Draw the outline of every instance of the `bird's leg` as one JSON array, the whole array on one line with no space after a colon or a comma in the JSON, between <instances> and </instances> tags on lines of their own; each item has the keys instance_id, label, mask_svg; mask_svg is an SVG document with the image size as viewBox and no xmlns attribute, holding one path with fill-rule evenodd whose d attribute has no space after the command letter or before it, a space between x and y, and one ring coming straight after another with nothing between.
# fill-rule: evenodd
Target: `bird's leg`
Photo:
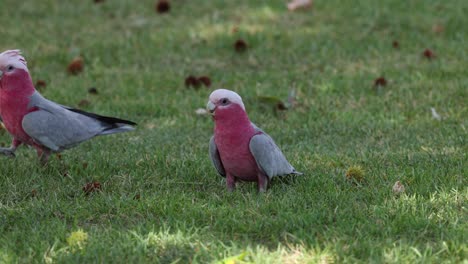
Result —
<instances>
[{"instance_id":1,"label":"bird's leg","mask_svg":"<svg viewBox=\"0 0 468 264\"><path fill-rule=\"evenodd\" d=\"M269 180L268 176L261 172L259 172L258 175L257 186L258 184L258 191L260 192L264 192L266 191L268 186Z\"/></svg>"},{"instance_id":2,"label":"bird's leg","mask_svg":"<svg viewBox=\"0 0 468 264\"><path fill-rule=\"evenodd\" d=\"M236 182L236 178L232 175L229 173L227 173L226 178L226 183L228 191L232 192L233 191L235 190Z\"/></svg>"},{"instance_id":3,"label":"bird's leg","mask_svg":"<svg viewBox=\"0 0 468 264\"><path fill-rule=\"evenodd\" d=\"M22 142L14 138L12 141L11 146L8 148L0 148L0 153L7 156L11 157L15 157L15 155L14 153L19 145L21 145Z\"/></svg>"},{"instance_id":4,"label":"bird's leg","mask_svg":"<svg viewBox=\"0 0 468 264\"><path fill-rule=\"evenodd\" d=\"M42 166L45 166L48 162L50 154L50 151L45 149L39 148L41 147L36 147L38 158L39 156L39 160Z\"/></svg>"}]
</instances>

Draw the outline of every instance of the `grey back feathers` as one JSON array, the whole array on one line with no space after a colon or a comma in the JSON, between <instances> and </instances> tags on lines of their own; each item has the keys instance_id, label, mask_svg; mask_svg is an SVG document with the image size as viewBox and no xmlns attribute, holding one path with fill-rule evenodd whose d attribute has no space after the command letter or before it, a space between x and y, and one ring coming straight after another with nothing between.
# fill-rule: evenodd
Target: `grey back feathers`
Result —
<instances>
[{"instance_id":1,"label":"grey back feathers","mask_svg":"<svg viewBox=\"0 0 468 264\"><path fill-rule=\"evenodd\" d=\"M225 170L220 157L217 147L215 143L214 136L212 136L210 140L209 147L209 152L211 159L212 162L214 166L220 175L224 177L226 176Z\"/></svg>"},{"instance_id":2,"label":"grey back feathers","mask_svg":"<svg viewBox=\"0 0 468 264\"><path fill-rule=\"evenodd\" d=\"M279 148L268 134L263 132L256 135L251 138L249 146L250 151L255 159L257 164L270 179L275 176L278 176L292 174L298 174L295 170L293 166L289 163Z\"/></svg>"},{"instance_id":3,"label":"grey back feathers","mask_svg":"<svg viewBox=\"0 0 468 264\"><path fill-rule=\"evenodd\" d=\"M294 168L287 160L284 155L271 137L251 122L252 125L259 134L255 135L250 139L249 148L251 153L256 161L258 167L271 179L271 177L292 174L302 174L294 169ZM225 177L226 175L217 147L214 140L214 136L212 136L210 140L209 149L211 159L213 164L221 176Z\"/></svg>"},{"instance_id":4,"label":"grey back feathers","mask_svg":"<svg viewBox=\"0 0 468 264\"><path fill-rule=\"evenodd\" d=\"M24 116L22 123L23 130L36 141L50 149L57 152L74 146L84 141L96 136L129 131L133 130L134 123L130 121L109 117L101 116L60 105L44 98L36 91L30 99L29 107L39 109Z\"/></svg>"}]
</instances>

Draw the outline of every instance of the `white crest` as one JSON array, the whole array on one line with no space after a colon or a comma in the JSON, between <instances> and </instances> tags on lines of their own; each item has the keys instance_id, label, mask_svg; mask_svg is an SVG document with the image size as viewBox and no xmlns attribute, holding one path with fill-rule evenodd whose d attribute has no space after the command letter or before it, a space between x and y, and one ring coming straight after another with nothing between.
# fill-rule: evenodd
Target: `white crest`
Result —
<instances>
[{"instance_id":1,"label":"white crest","mask_svg":"<svg viewBox=\"0 0 468 264\"><path fill-rule=\"evenodd\" d=\"M217 89L210 94L209 99L211 102L216 103L221 99L225 98L229 99L230 102L235 103L241 106L244 111L245 111L245 107L243 103L242 99L237 93L230 90L224 89Z\"/></svg>"},{"instance_id":2,"label":"white crest","mask_svg":"<svg viewBox=\"0 0 468 264\"><path fill-rule=\"evenodd\" d=\"M1 53L0 54L0 69L9 65L13 65L16 68L24 69L24 70L28 71L27 64L27 63L23 56L21 56L21 51L19 50L8 50Z\"/></svg>"}]
</instances>

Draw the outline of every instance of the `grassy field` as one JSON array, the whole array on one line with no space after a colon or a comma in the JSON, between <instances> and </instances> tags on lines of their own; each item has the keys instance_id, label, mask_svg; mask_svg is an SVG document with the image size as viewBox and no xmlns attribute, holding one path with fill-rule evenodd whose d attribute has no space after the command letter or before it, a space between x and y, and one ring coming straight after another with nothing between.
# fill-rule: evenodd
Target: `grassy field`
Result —
<instances>
[{"instance_id":1,"label":"grassy field","mask_svg":"<svg viewBox=\"0 0 468 264\"><path fill-rule=\"evenodd\" d=\"M316 1L314 9L292 13L286 10L285 1L201 1L173 0L169 14L159 14L154 11L154 1L108 0L96 5L93 1L31 1L2 0L0 11L0 50L19 48L25 54L33 80L44 80L48 86L40 91L46 98L75 107L84 99L90 101L82 109L137 121L138 126L135 132L97 138L53 158L47 167L40 166L32 148L20 147L14 160L0 156L0 263L54 262L171 263L208 263L213 262L244 263L468 263L467 165L468 31L468 2L463 0L445 1L362 0L356 1ZM213 127L212 119L194 114L196 109L205 106L210 92L219 87L235 90L243 97L250 118L273 137L292 163L304 176L274 181L267 193L258 195L255 184L244 183L233 193L227 193L223 178L218 176L208 157L208 143ZM287 111L278 112L258 100L259 96L286 98L293 88L297 93L297 106ZM184 86L187 75L208 75L214 83L210 88L189 89ZM76 77L67 73L67 64L78 54L84 58L85 70ZM364 178L361 182L346 180L346 170L356 166L363 168ZM96 180L103 190L86 195L82 187ZM237 39L244 39L248 45L247 52L237 53L232 46ZM393 194L391 187L400 180L407 189L402 195ZM0 145L7 146L11 139L5 130L0 130ZM374 80L382 76L388 81L386 86L374 88ZM432 50L436 58L429 59L422 56L425 49ZM437 120L430 115L433 106L443 119ZM89 87L97 87L98 95L88 94Z\"/></svg>"}]
</instances>

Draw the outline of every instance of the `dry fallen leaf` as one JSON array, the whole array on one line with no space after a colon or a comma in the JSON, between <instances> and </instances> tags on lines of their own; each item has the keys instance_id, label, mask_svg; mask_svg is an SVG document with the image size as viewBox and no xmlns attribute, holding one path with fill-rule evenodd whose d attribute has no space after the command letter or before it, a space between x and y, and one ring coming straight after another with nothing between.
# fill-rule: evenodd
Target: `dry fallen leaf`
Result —
<instances>
[{"instance_id":1,"label":"dry fallen leaf","mask_svg":"<svg viewBox=\"0 0 468 264\"><path fill-rule=\"evenodd\" d=\"M396 183L394 184L392 189L395 194L400 194L404 192L405 192L405 188L403 184L399 181L396 181L398 182L394 182Z\"/></svg>"},{"instance_id":2,"label":"dry fallen leaf","mask_svg":"<svg viewBox=\"0 0 468 264\"><path fill-rule=\"evenodd\" d=\"M195 110L195 113L198 115L207 115L208 113L209 112L205 109L203 108L199 108Z\"/></svg>"},{"instance_id":3,"label":"dry fallen leaf","mask_svg":"<svg viewBox=\"0 0 468 264\"><path fill-rule=\"evenodd\" d=\"M161 13L166 13L170 11L170 5L168 1L164 0L159 0L156 4L156 8L155 6L156 12L163 14Z\"/></svg>"},{"instance_id":4,"label":"dry fallen leaf","mask_svg":"<svg viewBox=\"0 0 468 264\"><path fill-rule=\"evenodd\" d=\"M374 86L385 86L387 85L387 81L384 77L380 77L374 80Z\"/></svg>"},{"instance_id":5,"label":"dry fallen leaf","mask_svg":"<svg viewBox=\"0 0 468 264\"><path fill-rule=\"evenodd\" d=\"M437 120L440 121L442 119L440 115L436 112L435 108L431 107L430 110L431 108L432 117Z\"/></svg>"},{"instance_id":6,"label":"dry fallen leaf","mask_svg":"<svg viewBox=\"0 0 468 264\"><path fill-rule=\"evenodd\" d=\"M207 76L202 76L197 79L207 87L210 87L211 85L211 79Z\"/></svg>"},{"instance_id":7,"label":"dry fallen leaf","mask_svg":"<svg viewBox=\"0 0 468 264\"><path fill-rule=\"evenodd\" d=\"M97 95L98 93L97 89L94 87L92 87L88 89L88 93L91 94Z\"/></svg>"},{"instance_id":8,"label":"dry fallen leaf","mask_svg":"<svg viewBox=\"0 0 468 264\"><path fill-rule=\"evenodd\" d=\"M428 59L432 59L436 57L435 56L434 52L429 49L426 49L425 51L424 49L423 56Z\"/></svg>"},{"instance_id":9,"label":"dry fallen leaf","mask_svg":"<svg viewBox=\"0 0 468 264\"><path fill-rule=\"evenodd\" d=\"M200 87L201 83L199 79L192 75L189 75L185 80L185 86L189 88L192 87L196 89L198 89Z\"/></svg>"},{"instance_id":10,"label":"dry fallen leaf","mask_svg":"<svg viewBox=\"0 0 468 264\"><path fill-rule=\"evenodd\" d=\"M40 90L41 89L45 88L47 85L45 81L43 80L37 80L35 84L35 88Z\"/></svg>"},{"instance_id":11,"label":"dry fallen leaf","mask_svg":"<svg viewBox=\"0 0 468 264\"><path fill-rule=\"evenodd\" d=\"M248 47L247 43L243 40L242 39L238 39L234 44L234 47L237 52L242 52L246 51Z\"/></svg>"},{"instance_id":12,"label":"dry fallen leaf","mask_svg":"<svg viewBox=\"0 0 468 264\"><path fill-rule=\"evenodd\" d=\"M93 192L101 191L102 189L101 184L97 181L93 181L95 182L90 182L83 186L82 188L83 192L87 195Z\"/></svg>"},{"instance_id":13,"label":"dry fallen leaf","mask_svg":"<svg viewBox=\"0 0 468 264\"><path fill-rule=\"evenodd\" d=\"M67 71L71 74L76 75L82 72L84 67L84 62L83 58L78 56L79 57L74 58L70 63L67 68Z\"/></svg>"},{"instance_id":14,"label":"dry fallen leaf","mask_svg":"<svg viewBox=\"0 0 468 264\"><path fill-rule=\"evenodd\" d=\"M288 10L293 11L294 11L301 8L307 8L312 7L313 1L311 0L294 0L290 2L287 5Z\"/></svg>"}]
</instances>

